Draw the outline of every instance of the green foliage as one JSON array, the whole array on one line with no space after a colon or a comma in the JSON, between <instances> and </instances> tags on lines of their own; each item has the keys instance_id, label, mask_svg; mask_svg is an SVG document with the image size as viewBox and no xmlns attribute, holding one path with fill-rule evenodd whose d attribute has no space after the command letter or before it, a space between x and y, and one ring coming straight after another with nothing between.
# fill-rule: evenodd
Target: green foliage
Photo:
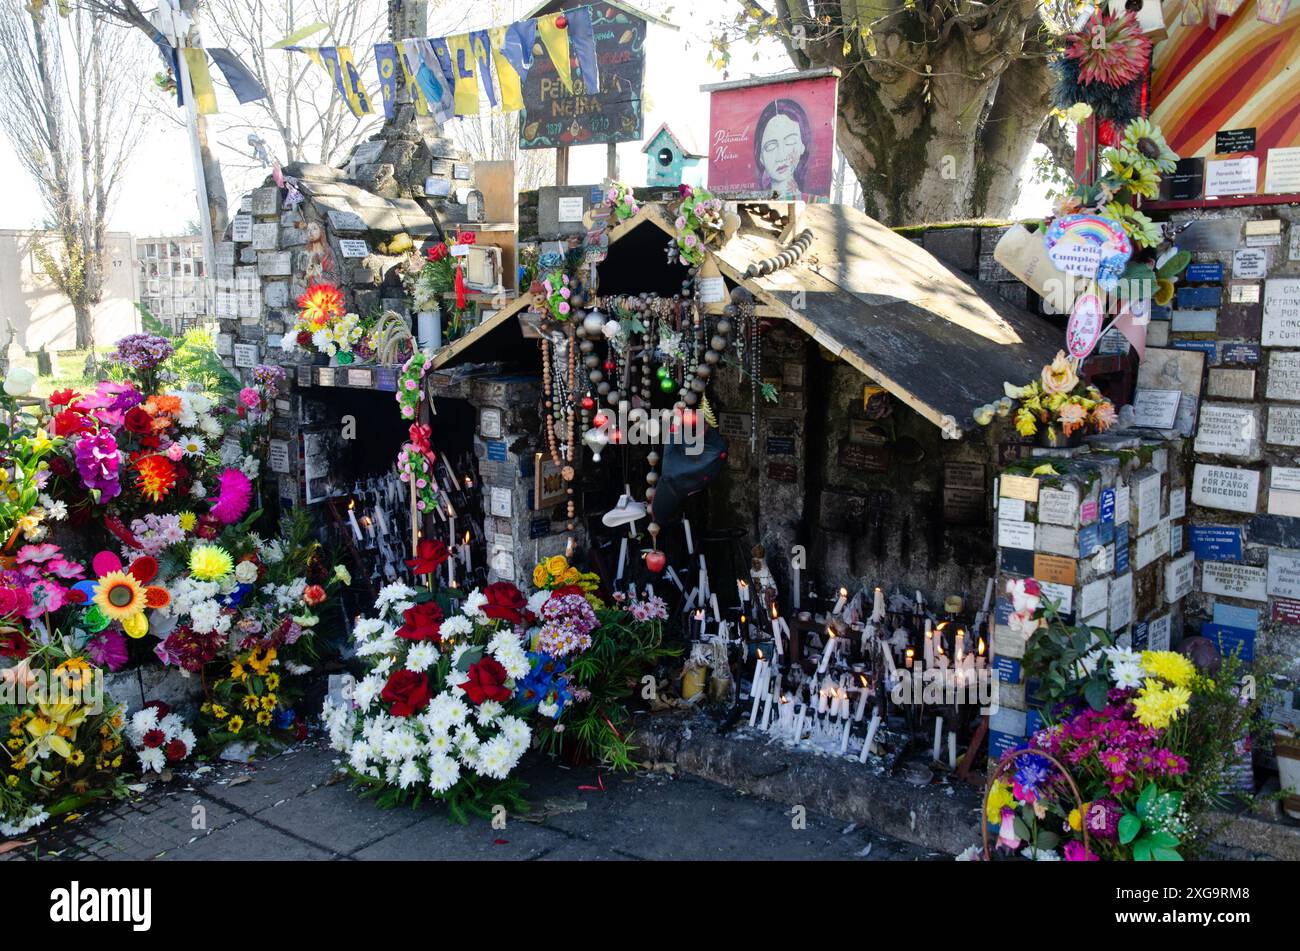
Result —
<instances>
[{"instance_id":1,"label":"green foliage","mask_svg":"<svg viewBox=\"0 0 1300 951\"><path fill-rule=\"evenodd\" d=\"M522 794L527 785L514 776L500 781L484 781L466 771L455 786L439 798L447 807L449 818L458 824L467 825L471 815L486 819L494 818L493 808L503 807L507 814L525 814L530 808ZM381 779L364 775L348 766L347 772L352 781L352 788L359 790L360 797L373 799L380 808L394 808L405 805L418 808L426 796L422 785L409 790L388 784Z\"/></svg>"},{"instance_id":2,"label":"green foliage","mask_svg":"<svg viewBox=\"0 0 1300 951\"><path fill-rule=\"evenodd\" d=\"M1182 857L1177 850L1180 844L1179 834L1183 830L1177 817L1183 801L1183 794L1177 791L1163 792L1153 783L1149 783L1140 794L1134 810L1126 812L1117 825L1120 845L1131 845L1134 861L1182 861Z\"/></svg>"},{"instance_id":3,"label":"green foliage","mask_svg":"<svg viewBox=\"0 0 1300 951\"><path fill-rule=\"evenodd\" d=\"M1086 657L1101 648L1112 646L1112 639L1106 630L1079 623L1069 626L1062 620L1057 605L1044 598L1045 606L1040 610L1048 625L1038 630L1029 641L1022 662L1026 675L1041 679L1039 695L1049 713L1055 705L1079 696L1083 696L1094 710L1105 708L1109 681L1105 664L1095 659L1085 662Z\"/></svg>"}]
</instances>

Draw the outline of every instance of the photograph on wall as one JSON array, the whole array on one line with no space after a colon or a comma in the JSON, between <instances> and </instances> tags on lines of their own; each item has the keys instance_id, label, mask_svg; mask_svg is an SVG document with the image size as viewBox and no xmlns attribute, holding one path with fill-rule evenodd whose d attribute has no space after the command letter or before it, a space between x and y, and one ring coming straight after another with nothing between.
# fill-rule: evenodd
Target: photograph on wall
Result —
<instances>
[{"instance_id":1,"label":"photograph on wall","mask_svg":"<svg viewBox=\"0 0 1300 951\"><path fill-rule=\"evenodd\" d=\"M745 81L703 87L710 93L710 122L708 187L714 193L825 202L830 196L835 142L837 77L831 73L760 83Z\"/></svg>"}]
</instances>

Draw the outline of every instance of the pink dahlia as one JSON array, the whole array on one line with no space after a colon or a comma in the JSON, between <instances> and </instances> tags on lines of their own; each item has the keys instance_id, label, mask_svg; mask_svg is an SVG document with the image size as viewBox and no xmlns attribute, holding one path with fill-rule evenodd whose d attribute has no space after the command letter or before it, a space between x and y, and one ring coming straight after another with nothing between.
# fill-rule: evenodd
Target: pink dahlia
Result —
<instances>
[{"instance_id":1,"label":"pink dahlia","mask_svg":"<svg viewBox=\"0 0 1300 951\"><path fill-rule=\"evenodd\" d=\"M247 476L235 469L225 469L219 477L219 491L209 513L220 522L227 525L237 522L249 510L252 494L252 485Z\"/></svg>"}]
</instances>

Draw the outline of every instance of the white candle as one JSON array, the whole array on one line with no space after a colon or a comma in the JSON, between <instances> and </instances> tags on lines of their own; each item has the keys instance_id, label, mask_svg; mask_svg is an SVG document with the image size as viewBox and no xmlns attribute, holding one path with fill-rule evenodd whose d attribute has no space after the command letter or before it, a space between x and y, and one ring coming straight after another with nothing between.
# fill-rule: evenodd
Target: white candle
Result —
<instances>
[{"instance_id":1,"label":"white candle","mask_svg":"<svg viewBox=\"0 0 1300 951\"><path fill-rule=\"evenodd\" d=\"M766 730L770 721L772 699L775 692L775 684L766 682L771 675L765 671L765 679L764 690L765 696L763 718L763 728Z\"/></svg>"},{"instance_id":2,"label":"white candle","mask_svg":"<svg viewBox=\"0 0 1300 951\"><path fill-rule=\"evenodd\" d=\"M876 733L881 722L879 710L875 710L870 721L865 741L859 756L859 762L865 762Z\"/></svg>"},{"instance_id":3,"label":"white candle","mask_svg":"<svg viewBox=\"0 0 1300 951\"><path fill-rule=\"evenodd\" d=\"M839 589L838 597L831 614L838 616L843 610L847 602L848 591L844 586Z\"/></svg>"},{"instance_id":4,"label":"white candle","mask_svg":"<svg viewBox=\"0 0 1300 951\"><path fill-rule=\"evenodd\" d=\"M860 722L864 714L866 704L868 696L868 690L866 685L862 684L859 688L859 701L853 718L855 722Z\"/></svg>"},{"instance_id":5,"label":"white candle","mask_svg":"<svg viewBox=\"0 0 1300 951\"><path fill-rule=\"evenodd\" d=\"M709 579L704 554L699 554L699 585L701 593L701 603L711 593L709 583Z\"/></svg>"},{"instance_id":6,"label":"white candle","mask_svg":"<svg viewBox=\"0 0 1300 951\"><path fill-rule=\"evenodd\" d=\"M828 629L827 635L827 641L823 649L820 663L818 669L818 674L827 672L830 661L834 653L836 644L836 639Z\"/></svg>"},{"instance_id":7,"label":"white candle","mask_svg":"<svg viewBox=\"0 0 1300 951\"><path fill-rule=\"evenodd\" d=\"M817 711L819 715L824 715L828 707L828 689L823 685L818 687L818 698Z\"/></svg>"},{"instance_id":8,"label":"white candle","mask_svg":"<svg viewBox=\"0 0 1300 951\"><path fill-rule=\"evenodd\" d=\"M389 532L388 525L384 509L382 505L377 505L375 509L375 517L379 526L381 535L387 536Z\"/></svg>"},{"instance_id":9,"label":"white candle","mask_svg":"<svg viewBox=\"0 0 1300 951\"><path fill-rule=\"evenodd\" d=\"M620 546L620 550L617 568L616 581L622 580L624 573L626 563L628 544L628 539L625 535L621 540Z\"/></svg>"},{"instance_id":10,"label":"white candle","mask_svg":"<svg viewBox=\"0 0 1300 951\"><path fill-rule=\"evenodd\" d=\"M793 579L792 602L794 610L799 610L801 604L800 590L801 586L801 573L799 567L792 565Z\"/></svg>"},{"instance_id":11,"label":"white candle","mask_svg":"<svg viewBox=\"0 0 1300 951\"><path fill-rule=\"evenodd\" d=\"M840 754L843 755L847 753L849 739L852 725L854 721L845 717L841 735Z\"/></svg>"},{"instance_id":12,"label":"white candle","mask_svg":"<svg viewBox=\"0 0 1300 951\"><path fill-rule=\"evenodd\" d=\"M943 721L942 717L936 717L932 756L933 761L938 761L941 749Z\"/></svg>"},{"instance_id":13,"label":"white candle","mask_svg":"<svg viewBox=\"0 0 1300 951\"><path fill-rule=\"evenodd\" d=\"M356 518L354 508L355 502L350 502L348 509L348 517L356 542L362 541L362 533Z\"/></svg>"},{"instance_id":14,"label":"white candle","mask_svg":"<svg viewBox=\"0 0 1300 951\"><path fill-rule=\"evenodd\" d=\"M693 538L690 525L689 520L683 518L683 523L688 554L694 554Z\"/></svg>"},{"instance_id":15,"label":"white candle","mask_svg":"<svg viewBox=\"0 0 1300 951\"><path fill-rule=\"evenodd\" d=\"M794 727L792 739L795 744L799 744L802 740L802 736L808 705L805 703L800 703L798 712Z\"/></svg>"},{"instance_id":16,"label":"white candle","mask_svg":"<svg viewBox=\"0 0 1300 951\"><path fill-rule=\"evenodd\" d=\"M955 770L957 767L957 735L955 731L948 732L948 752L949 768Z\"/></svg>"},{"instance_id":17,"label":"white candle","mask_svg":"<svg viewBox=\"0 0 1300 951\"><path fill-rule=\"evenodd\" d=\"M878 587L874 591L873 609L871 617L872 621L879 622L884 620L886 616L886 607L882 589Z\"/></svg>"},{"instance_id":18,"label":"white candle","mask_svg":"<svg viewBox=\"0 0 1300 951\"><path fill-rule=\"evenodd\" d=\"M742 606L748 603L749 597L749 585L743 580L738 579L737 584L739 599L740 603Z\"/></svg>"},{"instance_id":19,"label":"white candle","mask_svg":"<svg viewBox=\"0 0 1300 951\"><path fill-rule=\"evenodd\" d=\"M760 654L757 662L754 676L752 680L751 689L752 704L749 725L755 726L764 683L766 675L766 662Z\"/></svg>"},{"instance_id":20,"label":"white candle","mask_svg":"<svg viewBox=\"0 0 1300 951\"><path fill-rule=\"evenodd\" d=\"M722 619L721 618L720 609L717 598L716 593L712 593L710 596L710 601L712 608L714 617L716 622L721 623Z\"/></svg>"},{"instance_id":21,"label":"white candle","mask_svg":"<svg viewBox=\"0 0 1300 951\"><path fill-rule=\"evenodd\" d=\"M924 656L924 661L927 666L933 666L934 662L934 651L933 634L930 620L926 618L925 627Z\"/></svg>"}]
</instances>

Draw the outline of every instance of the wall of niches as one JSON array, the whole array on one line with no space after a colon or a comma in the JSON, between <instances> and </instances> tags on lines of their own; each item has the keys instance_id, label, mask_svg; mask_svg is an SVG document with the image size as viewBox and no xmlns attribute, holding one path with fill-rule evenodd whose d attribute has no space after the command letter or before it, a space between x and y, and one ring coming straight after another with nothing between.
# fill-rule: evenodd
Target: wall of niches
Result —
<instances>
[{"instance_id":1,"label":"wall of niches","mask_svg":"<svg viewBox=\"0 0 1300 951\"><path fill-rule=\"evenodd\" d=\"M1156 308L1148 334L1148 345L1204 352L1207 368L1196 427L1189 484L1187 546L1195 556L1195 583L1187 607L1200 622L1200 632L1250 655L1258 648L1256 632L1270 620L1284 626L1261 634L1295 667L1300 669L1300 638L1294 625L1300 622L1300 210L1293 206L1256 206L1171 215L1170 221L1186 229L1193 260L1168 308Z\"/></svg>"}]
</instances>

